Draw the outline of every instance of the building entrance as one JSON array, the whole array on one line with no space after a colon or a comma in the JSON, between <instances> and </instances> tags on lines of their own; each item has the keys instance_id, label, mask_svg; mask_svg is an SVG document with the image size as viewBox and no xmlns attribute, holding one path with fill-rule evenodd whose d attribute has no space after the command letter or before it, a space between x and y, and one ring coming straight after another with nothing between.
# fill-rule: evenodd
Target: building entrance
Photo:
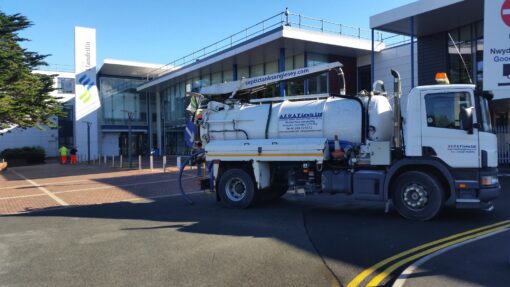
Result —
<instances>
[{"instance_id":1,"label":"building entrance","mask_svg":"<svg viewBox=\"0 0 510 287\"><path fill-rule=\"evenodd\" d=\"M131 140L132 148L132 156L140 155L144 155L148 154L148 147L147 143L148 139L146 133L132 133L132 142ZM128 143L129 145L128 136L128 132L122 132L119 136L119 147L120 153L124 156L128 156Z\"/></svg>"}]
</instances>

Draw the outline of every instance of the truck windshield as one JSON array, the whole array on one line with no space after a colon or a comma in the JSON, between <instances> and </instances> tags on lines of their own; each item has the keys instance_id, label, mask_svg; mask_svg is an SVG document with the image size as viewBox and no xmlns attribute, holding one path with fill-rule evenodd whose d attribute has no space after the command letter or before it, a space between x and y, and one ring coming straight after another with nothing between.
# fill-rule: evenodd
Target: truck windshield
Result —
<instances>
[{"instance_id":1,"label":"truck windshield","mask_svg":"<svg viewBox=\"0 0 510 287\"><path fill-rule=\"evenodd\" d=\"M482 96L479 97L480 101L480 105L482 121L482 127L483 131L490 132L492 132L492 128L489 110L489 107L487 98L486 98Z\"/></svg>"}]
</instances>

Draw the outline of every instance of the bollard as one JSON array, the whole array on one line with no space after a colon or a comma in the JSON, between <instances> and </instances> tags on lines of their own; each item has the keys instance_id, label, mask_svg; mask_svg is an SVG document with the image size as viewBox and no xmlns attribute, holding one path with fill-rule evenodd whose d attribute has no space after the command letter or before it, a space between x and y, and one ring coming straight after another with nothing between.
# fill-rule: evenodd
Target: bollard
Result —
<instances>
[{"instance_id":1,"label":"bollard","mask_svg":"<svg viewBox=\"0 0 510 287\"><path fill-rule=\"evenodd\" d=\"M123 168L123 157L121 153L119 160L121 162L119 164L120 168Z\"/></svg>"},{"instance_id":2,"label":"bollard","mask_svg":"<svg viewBox=\"0 0 510 287\"><path fill-rule=\"evenodd\" d=\"M150 155L150 170L153 171L153 155Z\"/></svg>"},{"instance_id":3,"label":"bollard","mask_svg":"<svg viewBox=\"0 0 510 287\"><path fill-rule=\"evenodd\" d=\"M104 155L104 164L106 168L107 166L107 157L108 156Z\"/></svg>"},{"instance_id":4,"label":"bollard","mask_svg":"<svg viewBox=\"0 0 510 287\"><path fill-rule=\"evenodd\" d=\"M167 172L166 171L166 156L167 155L163 156L163 165L162 163L163 167L163 173Z\"/></svg>"},{"instance_id":5,"label":"bollard","mask_svg":"<svg viewBox=\"0 0 510 287\"><path fill-rule=\"evenodd\" d=\"M143 169L142 168L142 162L141 155L138 156L139 166L139 170Z\"/></svg>"},{"instance_id":6,"label":"bollard","mask_svg":"<svg viewBox=\"0 0 510 287\"><path fill-rule=\"evenodd\" d=\"M116 156L112 155L112 168L115 168L115 157Z\"/></svg>"},{"instance_id":7,"label":"bollard","mask_svg":"<svg viewBox=\"0 0 510 287\"><path fill-rule=\"evenodd\" d=\"M176 162L177 169L180 170L181 168L181 158L182 157L178 156Z\"/></svg>"}]
</instances>

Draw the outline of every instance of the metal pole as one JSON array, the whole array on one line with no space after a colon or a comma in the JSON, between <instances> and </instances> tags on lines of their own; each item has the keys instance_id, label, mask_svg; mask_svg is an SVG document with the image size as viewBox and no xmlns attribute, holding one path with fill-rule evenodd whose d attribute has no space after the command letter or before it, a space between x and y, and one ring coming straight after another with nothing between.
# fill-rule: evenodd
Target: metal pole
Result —
<instances>
[{"instance_id":1,"label":"metal pole","mask_svg":"<svg viewBox=\"0 0 510 287\"><path fill-rule=\"evenodd\" d=\"M104 164L106 168L107 165L107 156L106 155L102 156L104 157Z\"/></svg>"},{"instance_id":2,"label":"metal pole","mask_svg":"<svg viewBox=\"0 0 510 287\"><path fill-rule=\"evenodd\" d=\"M163 171L165 174L166 170L166 165L167 161L166 156L167 155L163 156Z\"/></svg>"},{"instance_id":3,"label":"metal pole","mask_svg":"<svg viewBox=\"0 0 510 287\"><path fill-rule=\"evenodd\" d=\"M410 17L410 26L411 32L410 30L411 40L411 63L411 88L414 88L415 84L414 73L414 33L414 17Z\"/></svg>"},{"instance_id":4,"label":"metal pole","mask_svg":"<svg viewBox=\"0 0 510 287\"><path fill-rule=\"evenodd\" d=\"M374 69L375 61L375 54L374 33L374 29L371 29L371 82L372 84L375 80L375 67Z\"/></svg>"},{"instance_id":5,"label":"metal pole","mask_svg":"<svg viewBox=\"0 0 510 287\"><path fill-rule=\"evenodd\" d=\"M123 155L121 154L119 160L120 162L119 165L121 169L123 166Z\"/></svg>"},{"instance_id":6,"label":"metal pole","mask_svg":"<svg viewBox=\"0 0 510 287\"><path fill-rule=\"evenodd\" d=\"M90 127L92 123L91 122L87 122L87 149L88 161L90 164Z\"/></svg>"},{"instance_id":7,"label":"metal pole","mask_svg":"<svg viewBox=\"0 0 510 287\"><path fill-rule=\"evenodd\" d=\"M131 113L129 113L128 116L129 117L128 122L128 156L129 168L133 167L132 166L132 126L131 117Z\"/></svg>"},{"instance_id":8,"label":"metal pole","mask_svg":"<svg viewBox=\"0 0 510 287\"><path fill-rule=\"evenodd\" d=\"M112 155L112 168L116 167L115 166L115 157L116 156Z\"/></svg>"},{"instance_id":9,"label":"metal pole","mask_svg":"<svg viewBox=\"0 0 510 287\"><path fill-rule=\"evenodd\" d=\"M153 171L153 155L150 155L150 170Z\"/></svg>"},{"instance_id":10,"label":"metal pole","mask_svg":"<svg viewBox=\"0 0 510 287\"><path fill-rule=\"evenodd\" d=\"M138 160L139 170L143 169L142 168L142 164L141 160L142 162L141 155L138 156Z\"/></svg>"}]
</instances>

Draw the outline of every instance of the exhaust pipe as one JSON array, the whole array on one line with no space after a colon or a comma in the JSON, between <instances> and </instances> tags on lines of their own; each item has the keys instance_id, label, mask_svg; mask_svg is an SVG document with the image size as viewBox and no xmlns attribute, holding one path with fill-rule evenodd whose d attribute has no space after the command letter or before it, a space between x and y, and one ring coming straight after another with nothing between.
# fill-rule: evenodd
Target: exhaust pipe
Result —
<instances>
[{"instance_id":1,"label":"exhaust pipe","mask_svg":"<svg viewBox=\"0 0 510 287\"><path fill-rule=\"evenodd\" d=\"M402 93L401 82L400 75L398 71L391 69L391 73L394 78L394 144L396 149L399 150L402 148L401 125L401 116L400 97Z\"/></svg>"}]
</instances>

